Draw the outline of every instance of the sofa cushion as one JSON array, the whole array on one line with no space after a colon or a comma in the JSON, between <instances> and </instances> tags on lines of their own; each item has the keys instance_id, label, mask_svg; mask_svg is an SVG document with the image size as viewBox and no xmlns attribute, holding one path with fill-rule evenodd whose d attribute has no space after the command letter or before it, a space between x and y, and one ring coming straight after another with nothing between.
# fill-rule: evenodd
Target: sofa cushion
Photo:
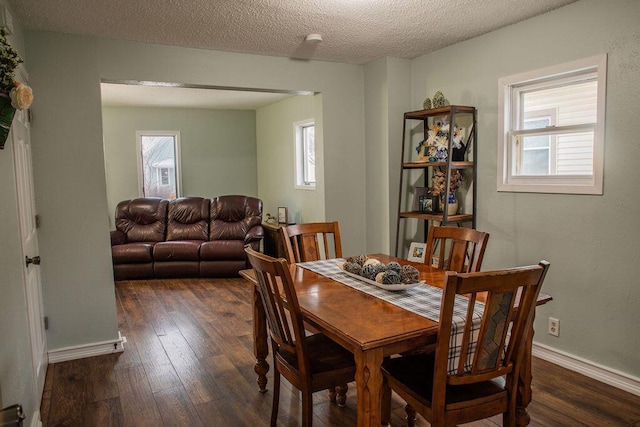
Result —
<instances>
[{"instance_id":1,"label":"sofa cushion","mask_svg":"<svg viewBox=\"0 0 640 427\"><path fill-rule=\"evenodd\" d=\"M200 247L203 241L197 240L183 240L179 241L175 241L159 242L154 245L153 258L155 262L172 261L199 261L199 253Z\"/></svg>"},{"instance_id":2,"label":"sofa cushion","mask_svg":"<svg viewBox=\"0 0 640 427\"><path fill-rule=\"evenodd\" d=\"M137 198L139 199L126 200L119 203L116 208L116 229L126 234L126 242L157 242L165 240L168 201L160 198Z\"/></svg>"},{"instance_id":3,"label":"sofa cushion","mask_svg":"<svg viewBox=\"0 0 640 427\"><path fill-rule=\"evenodd\" d=\"M200 261L200 277L234 277L238 276L238 271L249 268L245 261L239 260L234 261L226 260L218 260L214 261Z\"/></svg>"},{"instance_id":4,"label":"sofa cushion","mask_svg":"<svg viewBox=\"0 0 640 427\"><path fill-rule=\"evenodd\" d=\"M115 264L113 269L114 271L114 280L127 280L148 279L154 277L153 262L147 262L149 263L127 264Z\"/></svg>"},{"instance_id":5,"label":"sofa cushion","mask_svg":"<svg viewBox=\"0 0 640 427\"><path fill-rule=\"evenodd\" d=\"M138 242L134 243L129 243L121 245L112 246L112 256L114 264L124 264L145 263L153 261L153 248L156 243L147 243Z\"/></svg>"},{"instance_id":6,"label":"sofa cushion","mask_svg":"<svg viewBox=\"0 0 640 427\"><path fill-rule=\"evenodd\" d=\"M249 230L253 227L262 223L262 200L252 197L232 195L233 196L220 196L211 200L210 213L210 221L209 240L231 240L236 239L244 241Z\"/></svg>"},{"instance_id":7,"label":"sofa cushion","mask_svg":"<svg viewBox=\"0 0 640 427\"><path fill-rule=\"evenodd\" d=\"M246 255L244 251L244 242L241 240L218 240L201 243L200 251L200 260L246 260Z\"/></svg>"},{"instance_id":8,"label":"sofa cushion","mask_svg":"<svg viewBox=\"0 0 640 427\"><path fill-rule=\"evenodd\" d=\"M168 210L167 233L166 241L189 240L208 240L210 199L206 199L199 197L186 197L173 200L169 202Z\"/></svg>"},{"instance_id":9,"label":"sofa cushion","mask_svg":"<svg viewBox=\"0 0 640 427\"><path fill-rule=\"evenodd\" d=\"M153 271L154 277L170 278L171 277L196 277L199 275L200 267L200 262L192 261L173 261L169 262L155 262L153 265Z\"/></svg>"}]
</instances>

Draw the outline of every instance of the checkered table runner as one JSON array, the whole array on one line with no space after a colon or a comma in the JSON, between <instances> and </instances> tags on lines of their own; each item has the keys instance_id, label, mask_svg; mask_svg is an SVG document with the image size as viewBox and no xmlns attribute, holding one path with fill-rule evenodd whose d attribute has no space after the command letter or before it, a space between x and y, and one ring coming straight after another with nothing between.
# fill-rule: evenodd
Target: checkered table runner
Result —
<instances>
[{"instance_id":1,"label":"checkered table runner","mask_svg":"<svg viewBox=\"0 0 640 427\"><path fill-rule=\"evenodd\" d=\"M343 258L298 263L297 265L332 279L363 292L376 297L434 321L439 321L442 293L442 289L432 286L418 286L400 291L391 291L383 289L359 280L347 274L337 264L345 261ZM449 373L455 373L459 359L464 328L466 311L468 306L468 299L461 296L456 296L453 314L453 325L450 343L449 360ZM465 370L470 369L478 335L481 317L484 309L484 304L477 302L474 308L474 320L472 328L472 341L467 356Z\"/></svg>"}]
</instances>

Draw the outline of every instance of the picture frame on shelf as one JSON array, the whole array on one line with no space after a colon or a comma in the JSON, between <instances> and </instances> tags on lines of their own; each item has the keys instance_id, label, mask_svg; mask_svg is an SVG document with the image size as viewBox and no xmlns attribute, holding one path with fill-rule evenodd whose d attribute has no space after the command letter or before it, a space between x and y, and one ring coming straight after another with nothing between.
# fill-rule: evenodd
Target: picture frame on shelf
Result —
<instances>
[{"instance_id":1,"label":"picture frame on shelf","mask_svg":"<svg viewBox=\"0 0 640 427\"><path fill-rule=\"evenodd\" d=\"M409 261L420 263L424 263L425 258L426 254L426 243L412 242L409 249L408 260Z\"/></svg>"},{"instance_id":2,"label":"picture frame on shelf","mask_svg":"<svg viewBox=\"0 0 640 427\"><path fill-rule=\"evenodd\" d=\"M422 212L420 201L420 198L429 195L429 188L427 187L414 187L414 194L412 206L412 212Z\"/></svg>"},{"instance_id":3,"label":"picture frame on shelf","mask_svg":"<svg viewBox=\"0 0 640 427\"><path fill-rule=\"evenodd\" d=\"M286 225L288 221L288 212L287 207L278 207L278 209L277 220L278 224L284 224Z\"/></svg>"},{"instance_id":4,"label":"picture frame on shelf","mask_svg":"<svg viewBox=\"0 0 640 427\"><path fill-rule=\"evenodd\" d=\"M420 212L427 214L435 214L439 212L439 195L428 194L425 196L420 196Z\"/></svg>"}]
</instances>

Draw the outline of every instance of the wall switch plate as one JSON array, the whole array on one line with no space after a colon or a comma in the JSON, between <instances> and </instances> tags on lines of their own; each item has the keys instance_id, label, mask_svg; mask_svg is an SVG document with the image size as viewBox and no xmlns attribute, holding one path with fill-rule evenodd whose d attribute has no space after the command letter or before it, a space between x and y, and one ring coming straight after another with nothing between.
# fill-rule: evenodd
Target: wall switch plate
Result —
<instances>
[{"instance_id":1,"label":"wall switch plate","mask_svg":"<svg viewBox=\"0 0 640 427\"><path fill-rule=\"evenodd\" d=\"M551 335L558 337L559 335L559 319L549 317L548 329L548 333Z\"/></svg>"}]
</instances>

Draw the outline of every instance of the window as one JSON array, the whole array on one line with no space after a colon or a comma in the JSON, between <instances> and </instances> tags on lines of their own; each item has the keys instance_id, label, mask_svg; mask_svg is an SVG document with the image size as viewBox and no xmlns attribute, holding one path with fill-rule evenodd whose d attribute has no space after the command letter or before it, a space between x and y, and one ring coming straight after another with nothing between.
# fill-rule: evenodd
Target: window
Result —
<instances>
[{"instance_id":1,"label":"window","mask_svg":"<svg viewBox=\"0 0 640 427\"><path fill-rule=\"evenodd\" d=\"M159 197L167 199L174 199L180 196L179 163L179 132L136 131L138 150L138 167L139 183L142 197Z\"/></svg>"},{"instance_id":2,"label":"window","mask_svg":"<svg viewBox=\"0 0 640 427\"><path fill-rule=\"evenodd\" d=\"M295 170L296 178L296 188L309 189L315 189L316 182L315 171L316 158L315 155L315 128L313 120L306 120L306 121L294 123L295 154L296 158Z\"/></svg>"},{"instance_id":3,"label":"window","mask_svg":"<svg viewBox=\"0 0 640 427\"><path fill-rule=\"evenodd\" d=\"M603 161L606 73L606 54L570 63L499 79L498 191L588 194L602 194L603 184Z\"/></svg>"}]
</instances>

